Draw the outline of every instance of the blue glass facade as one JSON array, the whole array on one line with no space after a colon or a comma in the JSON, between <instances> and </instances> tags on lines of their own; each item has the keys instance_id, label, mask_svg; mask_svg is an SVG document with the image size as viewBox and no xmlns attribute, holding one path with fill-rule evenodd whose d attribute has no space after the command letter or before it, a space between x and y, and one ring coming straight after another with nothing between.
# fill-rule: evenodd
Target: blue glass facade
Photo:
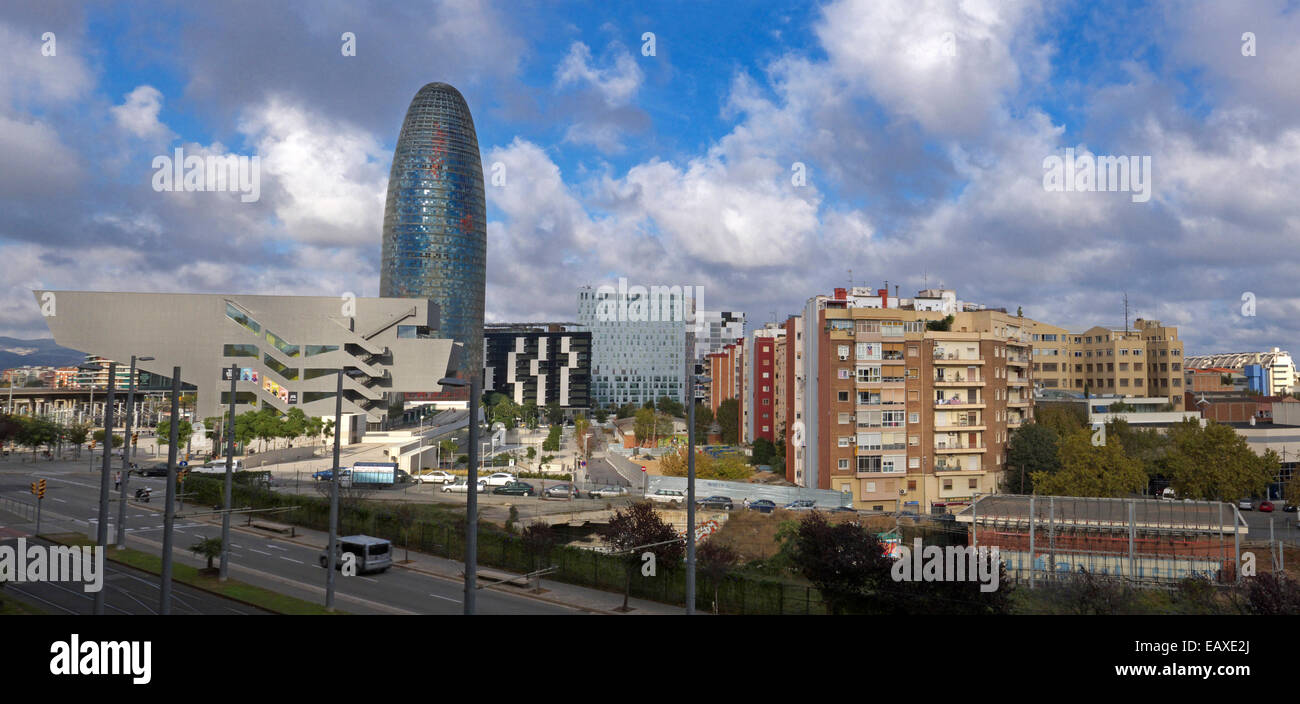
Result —
<instances>
[{"instance_id":1,"label":"blue glass facade","mask_svg":"<svg viewBox=\"0 0 1300 704\"><path fill-rule=\"evenodd\" d=\"M483 334L486 258L486 215L482 166L473 121L465 99L452 85L432 82L419 90L408 108L396 147L389 178L383 228L380 295L384 297L410 297L430 299L438 305L440 326L435 335L464 343L467 360L461 375L468 370L482 371L483 363Z\"/></svg>"}]
</instances>

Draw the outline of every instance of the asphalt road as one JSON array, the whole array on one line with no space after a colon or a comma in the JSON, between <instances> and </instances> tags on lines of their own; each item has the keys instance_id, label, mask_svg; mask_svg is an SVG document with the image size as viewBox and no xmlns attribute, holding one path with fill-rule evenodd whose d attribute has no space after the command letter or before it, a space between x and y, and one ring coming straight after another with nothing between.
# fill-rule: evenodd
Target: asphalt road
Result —
<instances>
[{"instance_id":1,"label":"asphalt road","mask_svg":"<svg viewBox=\"0 0 1300 704\"><path fill-rule=\"evenodd\" d=\"M157 615L160 600L158 576L105 560L104 565L103 589L105 593L105 614L132 615ZM86 592L81 583L63 582L5 583L4 590L52 614L93 614L94 593ZM173 581L172 594L172 613L179 615L213 614L265 615L269 612ZM27 537L26 544L54 545L48 541ZM0 539L0 544L16 546L17 538Z\"/></svg>"},{"instance_id":2,"label":"asphalt road","mask_svg":"<svg viewBox=\"0 0 1300 704\"><path fill-rule=\"evenodd\" d=\"M232 578L319 603L324 601L325 574L318 562L322 550L243 529L233 520L230 558ZM462 614L463 586L460 581L440 578L395 566L384 573L336 578L336 606L351 613ZM28 503L32 497L26 488L36 474L47 479L48 492L43 509L42 532L65 530L86 534L97 522L99 488L96 475L77 463L58 463L0 467L0 495ZM150 504L128 503L127 545L155 554L161 553L163 479L135 477L132 486L153 486L155 499ZM574 614L580 610L489 589L480 589L476 597L479 614ZM189 552L189 546L203 538L220 536L220 526L202 522L194 514L208 509L188 505L175 521L174 560L200 567L203 563ZM117 494L111 496L110 539L115 533Z\"/></svg>"}]
</instances>

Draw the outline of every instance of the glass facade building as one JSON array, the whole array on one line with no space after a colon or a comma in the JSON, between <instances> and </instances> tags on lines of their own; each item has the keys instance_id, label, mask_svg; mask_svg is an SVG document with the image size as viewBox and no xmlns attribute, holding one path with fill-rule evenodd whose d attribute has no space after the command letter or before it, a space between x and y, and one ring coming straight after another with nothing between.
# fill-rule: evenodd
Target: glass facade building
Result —
<instances>
[{"instance_id":1,"label":"glass facade building","mask_svg":"<svg viewBox=\"0 0 1300 704\"><path fill-rule=\"evenodd\" d=\"M463 343L467 362L460 376L472 370L480 374L483 367L483 335L486 259L486 215L482 165L473 121L465 99L455 88L444 83L430 83L419 90L407 110L396 147L389 178L382 236L381 297L431 299L439 308L440 327L433 335ZM468 398L466 387L445 391L445 398Z\"/></svg>"}]
</instances>

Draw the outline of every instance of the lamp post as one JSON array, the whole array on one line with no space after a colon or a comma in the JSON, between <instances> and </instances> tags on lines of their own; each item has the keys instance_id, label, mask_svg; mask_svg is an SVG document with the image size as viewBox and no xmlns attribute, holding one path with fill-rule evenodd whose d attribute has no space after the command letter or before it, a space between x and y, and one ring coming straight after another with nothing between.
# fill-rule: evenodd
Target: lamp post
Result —
<instances>
[{"instance_id":1,"label":"lamp post","mask_svg":"<svg viewBox=\"0 0 1300 704\"><path fill-rule=\"evenodd\" d=\"M120 486L119 507L116 542L118 550L125 548L126 534L126 509L130 471L131 442L132 424L134 405L134 396L136 381L136 367L137 361L152 361L155 357L131 355L130 372L128 380L128 391L124 430L124 446L122 468L122 481ZM173 416L172 423L178 426L177 420Z\"/></svg>"},{"instance_id":2,"label":"lamp post","mask_svg":"<svg viewBox=\"0 0 1300 704\"><path fill-rule=\"evenodd\" d=\"M333 465L331 472L329 531L327 550L326 601L325 606L328 611L334 611L335 580L335 574L337 555L337 540L339 507L338 502L338 492L340 469L339 465L340 453L340 432L344 369L338 369L336 396L336 408L333 437Z\"/></svg>"},{"instance_id":3,"label":"lamp post","mask_svg":"<svg viewBox=\"0 0 1300 704\"><path fill-rule=\"evenodd\" d=\"M107 388L107 396L104 427L106 447L103 457L96 543L101 553L105 550L108 542L109 490L111 466L111 446L112 434L114 383L117 362L109 362ZM103 615L105 607L105 589L95 592L93 612L96 615Z\"/></svg>"},{"instance_id":4,"label":"lamp post","mask_svg":"<svg viewBox=\"0 0 1300 704\"><path fill-rule=\"evenodd\" d=\"M696 545L695 534L695 431L694 423L695 415L695 397L694 390L696 383L711 383L711 377L700 375L692 375L692 383L687 387L690 391L688 401L688 484L687 507L688 518L687 535L686 607L686 615L693 615L695 611L695 578L696 568L695 549Z\"/></svg>"},{"instance_id":5,"label":"lamp post","mask_svg":"<svg viewBox=\"0 0 1300 704\"><path fill-rule=\"evenodd\" d=\"M478 477L477 466L479 450L479 424L477 416L479 409L480 383L480 370L475 370L470 375L468 382L463 379L449 377L438 380L439 386L469 387L469 431L468 444L469 448L467 486L465 573L465 586L464 611L465 615L474 615L475 611L477 556L477 485Z\"/></svg>"}]
</instances>

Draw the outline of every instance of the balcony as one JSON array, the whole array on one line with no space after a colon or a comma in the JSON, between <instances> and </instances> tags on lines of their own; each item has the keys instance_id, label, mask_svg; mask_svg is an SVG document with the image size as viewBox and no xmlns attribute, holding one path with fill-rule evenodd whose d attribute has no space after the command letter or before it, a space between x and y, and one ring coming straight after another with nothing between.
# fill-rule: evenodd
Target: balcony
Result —
<instances>
[{"instance_id":1,"label":"balcony","mask_svg":"<svg viewBox=\"0 0 1300 704\"><path fill-rule=\"evenodd\" d=\"M936 461L934 468L935 473L950 472L975 472L982 471L982 465L977 464L973 465L965 466L959 463L944 461Z\"/></svg>"},{"instance_id":2,"label":"balcony","mask_svg":"<svg viewBox=\"0 0 1300 704\"><path fill-rule=\"evenodd\" d=\"M946 408L954 410L962 410L979 409L984 407L984 400L979 397L972 397L955 394L947 398L939 394L933 401L935 408Z\"/></svg>"},{"instance_id":3,"label":"balcony","mask_svg":"<svg viewBox=\"0 0 1300 704\"><path fill-rule=\"evenodd\" d=\"M934 348L933 361L935 365L968 364L983 364L985 359L976 352L974 353L966 351L952 350L945 350L942 348Z\"/></svg>"},{"instance_id":4,"label":"balcony","mask_svg":"<svg viewBox=\"0 0 1300 704\"><path fill-rule=\"evenodd\" d=\"M978 442L973 443L961 441L953 442L936 440L934 449L935 453L950 454L966 453L975 452L982 453L986 451L986 447L982 442Z\"/></svg>"},{"instance_id":5,"label":"balcony","mask_svg":"<svg viewBox=\"0 0 1300 704\"><path fill-rule=\"evenodd\" d=\"M941 368L937 370L933 378L933 382L934 386L943 387L966 386L983 386L985 382L978 373L972 374L969 371L964 373L960 372L952 372Z\"/></svg>"},{"instance_id":6,"label":"balcony","mask_svg":"<svg viewBox=\"0 0 1300 704\"><path fill-rule=\"evenodd\" d=\"M935 432L978 431L986 430L986 427L981 420L971 421L967 420L953 421L949 421L945 419L936 419L934 428Z\"/></svg>"},{"instance_id":7,"label":"balcony","mask_svg":"<svg viewBox=\"0 0 1300 704\"><path fill-rule=\"evenodd\" d=\"M1030 363L1030 358L1026 355L1007 355L1007 362L1009 365L1026 366Z\"/></svg>"},{"instance_id":8,"label":"balcony","mask_svg":"<svg viewBox=\"0 0 1300 704\"><path fill-rule=\"evenodd\" d=\"M1007 401L1007 405L1012 406L1029 406L1032 400L1026 396L1010 396Z\"/></svg>"},{"instance_id":9,"label":"balcony","mask_svg":"<svg viewBox=\"0 0 1300 704\"><path fill-rule=\"evenodd\" d=\"M1023 387L1028 385L1030 381L1028 377L1023 375L1013 375L1009 374L1007 380L1008 387L1009 386Z\"/></svg>"}]
</instances>

